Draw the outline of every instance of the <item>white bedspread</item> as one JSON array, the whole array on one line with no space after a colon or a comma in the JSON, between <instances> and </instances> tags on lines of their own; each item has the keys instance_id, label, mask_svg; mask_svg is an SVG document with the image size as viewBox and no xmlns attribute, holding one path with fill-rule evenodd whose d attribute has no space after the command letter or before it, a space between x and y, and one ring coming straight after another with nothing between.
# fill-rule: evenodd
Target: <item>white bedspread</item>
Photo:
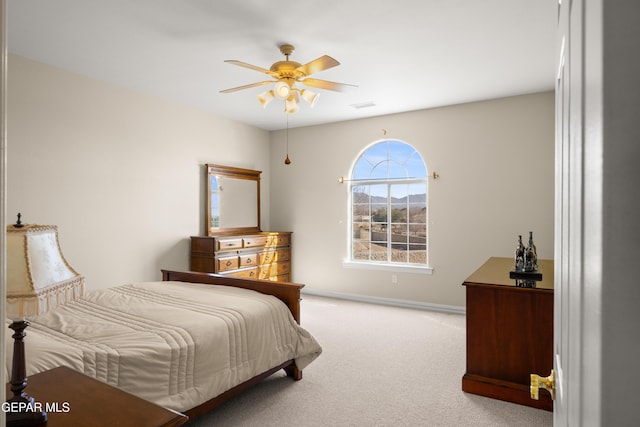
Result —
<instances>
[{"instance_id":1,"label":"white bedspread","mask_svg":"<svg viewBox=\"0 0 640 427\"><path fill-rule=\"evenodd\" d=\"M321 347L311 335L297 324L284 304L274 297L238 288L177 282L150 282L132 284L88 293L85 297L32 319L25 338L28 375L63 365L118 387L162 406L181 411L197 406L248 379L293 358L301 370L321 353ZM8 350L7 367L10 373L11 349L11 334L7 333Z\"/></svg>"}]
</instances>

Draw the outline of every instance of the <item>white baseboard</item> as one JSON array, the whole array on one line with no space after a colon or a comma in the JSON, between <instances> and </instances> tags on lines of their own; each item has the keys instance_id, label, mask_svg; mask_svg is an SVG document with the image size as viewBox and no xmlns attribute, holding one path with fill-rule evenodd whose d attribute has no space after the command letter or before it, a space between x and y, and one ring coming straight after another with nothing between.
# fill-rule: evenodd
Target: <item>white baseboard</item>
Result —
<instances>
[{"instance_id":1,"label":"white baseboard","mask_svg":"<svg viewBox=\"0 0 640 427\"><path fill-rule=\"evenodd\" d=\"M466 314L466 307L437 304L415 301L387 298L363 295L310 289L306 287L300 292L304 295L308 295L332 298L361 302L416 309L443 312L455 314Z\"/></svg>"}]
</instances>

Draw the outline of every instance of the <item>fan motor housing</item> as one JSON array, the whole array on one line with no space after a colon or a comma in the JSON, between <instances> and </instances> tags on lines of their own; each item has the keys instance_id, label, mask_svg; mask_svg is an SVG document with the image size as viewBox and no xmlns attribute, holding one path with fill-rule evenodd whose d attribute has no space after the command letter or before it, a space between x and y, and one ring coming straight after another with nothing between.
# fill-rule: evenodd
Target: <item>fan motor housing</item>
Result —
<instances>
[{"instance_id":1,"label":"fan motor housing","mask_svg":"<svg viewBox=\"0 0 640 427\"><path fill-rule=\"evenodd\" d=\"M278 73L282 77L291 77L295 78L303 75L304 74L296 69L302 66L300 63L293 61L278 61L271 66L270 71Z\"/></svg>"}]
</instances>

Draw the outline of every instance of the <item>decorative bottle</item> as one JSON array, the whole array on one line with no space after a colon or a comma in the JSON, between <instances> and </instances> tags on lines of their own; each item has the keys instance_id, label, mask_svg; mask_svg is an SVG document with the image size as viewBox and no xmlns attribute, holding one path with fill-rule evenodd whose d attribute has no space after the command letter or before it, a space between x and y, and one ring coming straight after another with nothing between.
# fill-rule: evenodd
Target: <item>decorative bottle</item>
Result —
<instances>
[{"instance_id":1,"label":"decorative bottle","mask_svg":"<svg viewBox=\"0 0 640 427\"><path fill-rule=\"evenodd\" d=\"M515 271L524 271L524 266L525 248L522 241L522 237L520 234L518 237L518 241L517 246L515 252L515 265L514 267Z\"/></svg>"},{"instance_id":2,"label":"decorative bottle","mask_svg":"<svg viewBox=\"0 0 640 427\"><path fill-rule=\"evenodd\" d=\"M536 271L538 267L537 262L537 252L536 247L533 241L531 230L529 233L529 238L528 245L525 251L525 271Z\"/></svg>"}]
</instances>

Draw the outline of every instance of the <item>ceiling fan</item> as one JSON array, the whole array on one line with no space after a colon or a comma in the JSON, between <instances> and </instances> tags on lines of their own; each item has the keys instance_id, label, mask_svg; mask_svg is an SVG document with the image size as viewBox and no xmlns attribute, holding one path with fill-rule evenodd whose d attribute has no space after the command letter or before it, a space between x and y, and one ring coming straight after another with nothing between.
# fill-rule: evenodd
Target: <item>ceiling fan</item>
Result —
<instances>
[{"instance_id":1,"label":"ceiling fan","mask_svg":"<svg viewBox=\"0 0 640 427\"><path fill-rule=\"evenodd\" d=\"M274 78L275 80L263 81L224 90L220 93L228 93L269 84L275 84L272 89L257 95L259 101L264 107L276 97L285 101L285 112L290 113L296 113L299 108L298 104L300 96L312 106L317 102L319 94L305 89L297 89L296 83L315 88L335 91L339 91L356 86L347 84L328 81L307 77L310 75L336 66L341 63L326 54L303 65L295 61L290 61L289 57L295 50L294 46L288 44L280 45L280 52L285 56L285 60L276 62L268 69L253 65L237 60L225 60L225 62L261 72Z\"/></svg>"}]
</instances>

